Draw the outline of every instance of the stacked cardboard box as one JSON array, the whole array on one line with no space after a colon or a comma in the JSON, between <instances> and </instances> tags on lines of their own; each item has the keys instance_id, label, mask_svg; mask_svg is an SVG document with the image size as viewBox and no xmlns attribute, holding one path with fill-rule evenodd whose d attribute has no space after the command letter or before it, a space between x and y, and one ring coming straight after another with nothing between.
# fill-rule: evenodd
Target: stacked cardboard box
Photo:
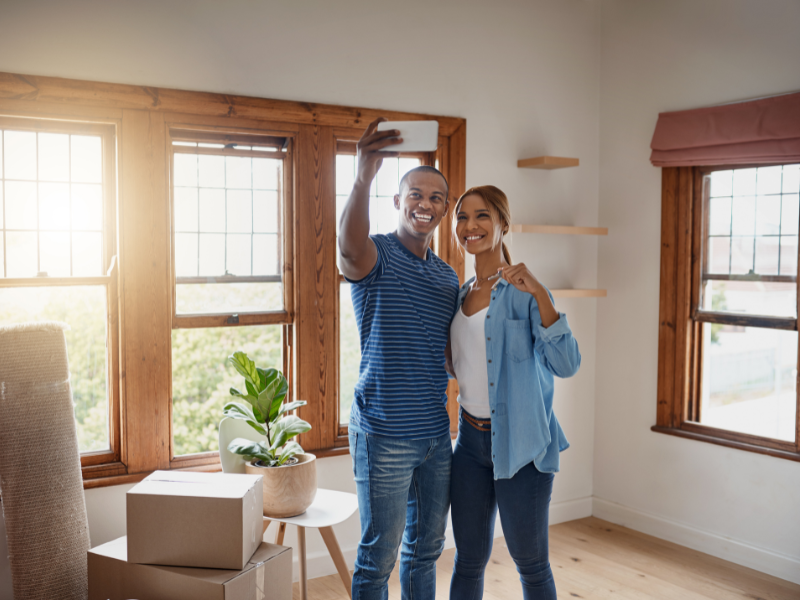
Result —
<instances>
[{"instance_id":1,"label":"stacked cardboard box","mask_svg":"<svg viewBox=\"0 0 800 600\"><path fill-rule=\"evenodd\" d=\"M291 549L262 542L262 480L261 476L215 473L191 473L158 471L127 492L127 536L92 549L88 555L89 578L89 600L126 600L132 598L143 600L201 600L213 598L223 600L289 600L291 596Z\"/></svg>"}]
</instances>

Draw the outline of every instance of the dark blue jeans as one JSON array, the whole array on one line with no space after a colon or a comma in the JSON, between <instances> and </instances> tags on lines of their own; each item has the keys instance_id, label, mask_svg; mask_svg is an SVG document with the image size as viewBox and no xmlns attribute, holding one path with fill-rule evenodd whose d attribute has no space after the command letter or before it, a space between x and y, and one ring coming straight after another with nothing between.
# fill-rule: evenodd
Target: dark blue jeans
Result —
<instances>
[{"instance_id":1,"label":"dark blue jeans","mask_svg":"<svg viewBox=\"0 0 800 600\"><path fill-rule=\"evenodd\" d=\"M357 432L351 427L349 438L358 498L361 527L361 541L358 547L352 584L352 599L357 600L386 600L388 596L388 580L395 564L399 548L401 552L400 569L401 595L403 600L434 600L436 584L436 562L443 550L449 502L452 447L449 433L434 439L406 440Z\"/></svg>"},{"instance_id":2,"label":"dark blue jeans","mask_svg":"<svg viewBox=\"0 0 800 600\"><path fill-rule=\"evenodd\" d=\"M450 600L477 600L483 597L484 571L491 555L496 512L499 508L506 544L519 572L525 600L557 600L556 589L549 562L548 545L548 521L549 505L554 474L539 472L531 462L509 479L494 480L491 447L492 431L481 432L465 420L462 410L459 425L459 434L452 461L451 498L451 516L456 545L456 556L450 591Z\"/></svg>"}]
</instances>

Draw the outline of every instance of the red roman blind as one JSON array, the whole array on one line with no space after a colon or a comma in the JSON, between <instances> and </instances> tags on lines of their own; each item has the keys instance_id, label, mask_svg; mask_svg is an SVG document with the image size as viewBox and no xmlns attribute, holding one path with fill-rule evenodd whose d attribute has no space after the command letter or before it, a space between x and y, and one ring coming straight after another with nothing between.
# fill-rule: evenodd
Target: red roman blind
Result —
<instances>
[{"instance_id":1,"label":"red roman blind","mask_svg":"<svg viewBox=\"0 0 800 600\"><path fill-rule=\"evenodd\" d=\"M792 93L757 100L704 108L659 114L651 145L651 161L654 166L663 167L710 165L761 164L800 162L800 93Z\"/></svg>"}]
</instances>

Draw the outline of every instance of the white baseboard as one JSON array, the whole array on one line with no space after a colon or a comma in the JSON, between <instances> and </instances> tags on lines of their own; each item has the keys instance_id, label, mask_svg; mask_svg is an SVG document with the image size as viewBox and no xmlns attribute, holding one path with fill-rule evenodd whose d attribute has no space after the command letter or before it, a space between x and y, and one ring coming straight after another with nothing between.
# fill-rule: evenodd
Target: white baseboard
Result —
<instances>
[{"instance_id":1,"label":"white baseboard","mask_svg":"<svg viewBox=\"0 0 800 600\"><path fill-rule=\"evenodd\" d=\"M720 558L800 585L800 559L725 537L634 509L609 501L594 497L592 504L592 515L598 518Z\"/></svg>"},{"instance_id":2,"label":"white baseboard","mask_svg":"<svg viewBox=\"0 0 800 600\"><path fill-rule=\"evenodd\" d=\"M592 497L587 497L579 499L555 503L551 503L549 523L552 525L590 516L592 515ZM309 579L330 575L338 573L331 559L326 550L320 550L307 554L307 567ZM342 547L342 551L349 568L353 570L357 549L354 545L346 548ZM446 531L445 549L453 548L455 544L451 525L449 519ZM503 536L502 528L498 514L496 522L495 533L495 538ZM296 554L293 558L294 566L294 581L298 581L298 560Z\"/></svg>"}]
</instances>

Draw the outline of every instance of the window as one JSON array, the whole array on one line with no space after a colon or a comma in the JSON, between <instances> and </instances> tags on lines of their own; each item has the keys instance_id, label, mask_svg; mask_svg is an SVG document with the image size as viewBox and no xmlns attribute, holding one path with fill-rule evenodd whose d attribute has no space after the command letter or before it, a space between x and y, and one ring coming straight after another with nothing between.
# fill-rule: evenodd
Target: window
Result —
<instances>
[{"instance_id":1,"label":"window","mask_svg":"<svg viewBox=\"0 0 800 600\"><path fill-rule=\"evenodd\" d=\"M659 353L659 406L657 431L679 434L788 458L800 459L797 379L798 357L797 309L798 229L800 222L800 164L728 168L681 167L664 169L662 236L661 329Z\"/></svg>"},{"instance_id":2,"label":"window","mask_svg":"<svg viewBox=\"0 0 800 600\"><path fill-rule=\"evenodd\" d=\"M78 439L84 466L117 460L119 452L117 350L117 287L112 272L116 259L114 181L115 132L114 126L0 117L0 283L0 323L53 320L65 322L71 327L65 332Z\"/></svg>"},{"instance_id":3,"label":"window","mask_svg":"<svg viewBox=\"0 0 800 600\"><path fill-rule=\"evenodd\" d=\"M298 413L314 427L299 439L304 448L320 456L347 452L347 436L339 408L340 276L336 268L337 154L351 154L367 123L381 115L391 120L435 119L440 123L438 151L412 158L442 167L455 197L464 189L466 122L462 119L359 108L0 73L0 322L57 318L73 325L67 335L85 488L134 482L156 469L218 470L217 427L229 388L239 380L226 365L226 356L241 348L262 364L282 368L290 382L290 395L308 402ZM433 248L461 274L464 260L451 243L448 222L443 222ZM375 196L391 195L404 164L402 159L382 172Z\"/></svg>"},{"instance_id":4,"label":"window","mask_svg":"<svg viewBox=\"0 0 800 600\"><path fill-rule=\"evenodd\" d=\"M339 361L338 410L340 426L346 427L349 421L351 407L354 396L354 389L358 379L361 356L359 335L351 297L350 285L340 274L339 291ZM408 171L422 164L423 158L411 155L384 159L381 167L370 189L370 234L386 234L396 231L398 212L394 207L393 200L395 195L399 193L399 182ZM336 156L336 215L337 237L340 217L354 183L357 172L357 163L354 146L342 144Z\"/></svg>"},{"instance_id":5,"label":"window","mask_svg":"<svg viewBox=\"0 0 800 600\"><path fill-rule=\"evenodd\" d=\"M218 451L218 425L224 405L230 400L229 388L241 386L240 377L225 359L235 351L243 350L260 366L279 369L289 374L285 363L284 330L289 324L284 282L285 226L283 220L285 197L283 192L291 170L288 138L256 135L171 130L172 150L172 205L174 281L174 305L172 341L172 408L173 458Z\"/></svg>"}]
</instances>

